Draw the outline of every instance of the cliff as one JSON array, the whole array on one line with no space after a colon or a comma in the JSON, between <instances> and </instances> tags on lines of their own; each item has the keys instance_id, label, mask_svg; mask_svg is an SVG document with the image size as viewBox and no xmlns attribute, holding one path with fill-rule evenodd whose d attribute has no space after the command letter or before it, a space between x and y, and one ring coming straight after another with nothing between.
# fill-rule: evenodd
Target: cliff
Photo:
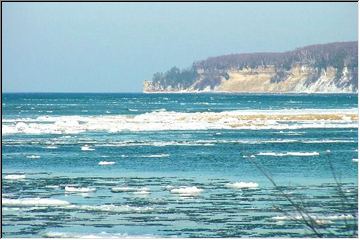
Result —
<instances>
[{"instance_id":1,"label":"cliff","mask_svg":"<svg viewBox=\"0 0 360 240\"><path fill-rule=\"evenodd\" d=\"M314 93L318 92L327 93L354 93L358 91L358 65L357 61L358 55L357 42L341 42L337 43L333 43L309 46L282 53L266 53L234 54L209 58L205 60L196 62L189 68L181 70L175 67L164 73L154 73L152 81L144 81L144 92L258 92L281 93L299 93L303 92Z\"/></svg>"}]
</instances>

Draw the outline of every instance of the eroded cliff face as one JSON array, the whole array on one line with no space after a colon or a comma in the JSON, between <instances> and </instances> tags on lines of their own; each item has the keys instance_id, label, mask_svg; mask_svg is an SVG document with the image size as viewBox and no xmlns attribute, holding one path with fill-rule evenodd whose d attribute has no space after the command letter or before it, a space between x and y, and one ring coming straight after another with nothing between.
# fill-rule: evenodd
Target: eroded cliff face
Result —
<instances>
[{"instance_id":1,"label":"eroded cliff face","mask_svg":"<svg viewBox=\"0 0 360 240\"><path fill-rule=\"evenodd\" d=\"M358 90L358 42L334 42L336 43L319 44L302 47L291 51L283 52L248 53L231 54L214 57L195 62L189 68L181 69L174 67L165 72L158 72L153 75L152 81L145 82L144 87L144 92L236 92L263 93L356 93Z\"/></svg>"},{"instance_id":2,"label":"eroded cliff face","mask_svg":"<svg viewBox=\"0 0 360 240\"><path fill-rule=\"evenodd\" d=\"M273 66L237 69L234 68L226 70L209 72L202 69L197 69L198 74L195 82L190 86L185 87L180 84L170 86L165 86L157 82L145 81L144 86L144 92L225 92L282 93L352 93L357 92L358 87L357 82L357 68L344 67L339 69L334 67L319 68L307 65L295 64L287 70Z\"/></svg>"}]
</instances>

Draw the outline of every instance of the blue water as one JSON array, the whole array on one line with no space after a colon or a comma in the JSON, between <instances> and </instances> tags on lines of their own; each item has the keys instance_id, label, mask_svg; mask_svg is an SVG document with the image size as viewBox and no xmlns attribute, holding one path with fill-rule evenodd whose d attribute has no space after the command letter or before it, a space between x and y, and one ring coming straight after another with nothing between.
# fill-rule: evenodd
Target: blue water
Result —
<instances>
[{"instance_id":1,"label":"blue water","mask_svg":"<svg viewBox=\"0 0 360 240\"><path fill-rule=\"evenodd\" d=\"M286 215L297 216L297 212L256 166L260 167L270 174L276 183L297 203L303 202L304 208L315 218L324 220L318 227L325 236L353 236L352 228L357 227L357 213L358 138L357 119L349 118L349 114L357 115L357 95L322 95L180 94L40 94L3 94L2 105L3 109L2 162L3 224L2 233L4 237L72 237L89 236L112 237L142 236L159 237L299 237L316 236L303 223L288 219L278 220ZM339 179L342 191L346 196L345 207L340 196L333 174ZM328 114L335 116L327 119L314 119L305 114ZM239 188L239 182L258 184L256 188ZM287 113L289 120L272 117ZM304 119L291 119L304 114ZM117 186L128 190L116 191ZM185 194L178 193L178 189L185 190ZM98 165L105 161L110 165ZM242 113L250 118L244 120Z\"/></svg>"}]
</instances>

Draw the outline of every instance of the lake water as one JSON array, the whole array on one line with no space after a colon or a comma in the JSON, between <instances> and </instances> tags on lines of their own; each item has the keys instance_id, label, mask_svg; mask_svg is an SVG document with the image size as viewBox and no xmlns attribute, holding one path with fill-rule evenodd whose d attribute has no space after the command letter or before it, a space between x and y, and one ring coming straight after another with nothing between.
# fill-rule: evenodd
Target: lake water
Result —
<instances>
[{"instance_id":1,"label":"lake water","mask_svg":"<svg viewBox=\"0 0 360 240\"><path fill-rule=\"evenodd\" d=\"M194 94L2 94L2 191L3 237L282 237L307 237L315 234L299 220L299 213L279 191L279 189L306 210L325 236L349 236L357 225L357 221L358 163L357 95L322 95ZM281 188L275 189L257 166L267 172ZM338 190L333 174L341 181L341 191L345 196L345 203Z\"/></svg>"}]
</instances>

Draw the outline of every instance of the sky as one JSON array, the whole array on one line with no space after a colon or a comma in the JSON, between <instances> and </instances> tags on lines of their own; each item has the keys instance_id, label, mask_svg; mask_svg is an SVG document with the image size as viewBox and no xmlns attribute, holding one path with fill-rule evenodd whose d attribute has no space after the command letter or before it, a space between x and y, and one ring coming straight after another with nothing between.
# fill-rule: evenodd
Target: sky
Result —
<instances>
[{"instance_id":1,"label":"sky","mask_svg":"<svg viewBox=\"0 0 360 240\"><path fill-rule=\"evenodd\" d=\"M143 80L150 80L155 72L165 71L174 66L185 68L190 66L195 61L214 56L237 53L287 51L306 45L342 41L356 41L358 34L358 3L182 3L28 3L4 2L2 6L2 92L141 92Z\"/></svg>"}]
</instances>

